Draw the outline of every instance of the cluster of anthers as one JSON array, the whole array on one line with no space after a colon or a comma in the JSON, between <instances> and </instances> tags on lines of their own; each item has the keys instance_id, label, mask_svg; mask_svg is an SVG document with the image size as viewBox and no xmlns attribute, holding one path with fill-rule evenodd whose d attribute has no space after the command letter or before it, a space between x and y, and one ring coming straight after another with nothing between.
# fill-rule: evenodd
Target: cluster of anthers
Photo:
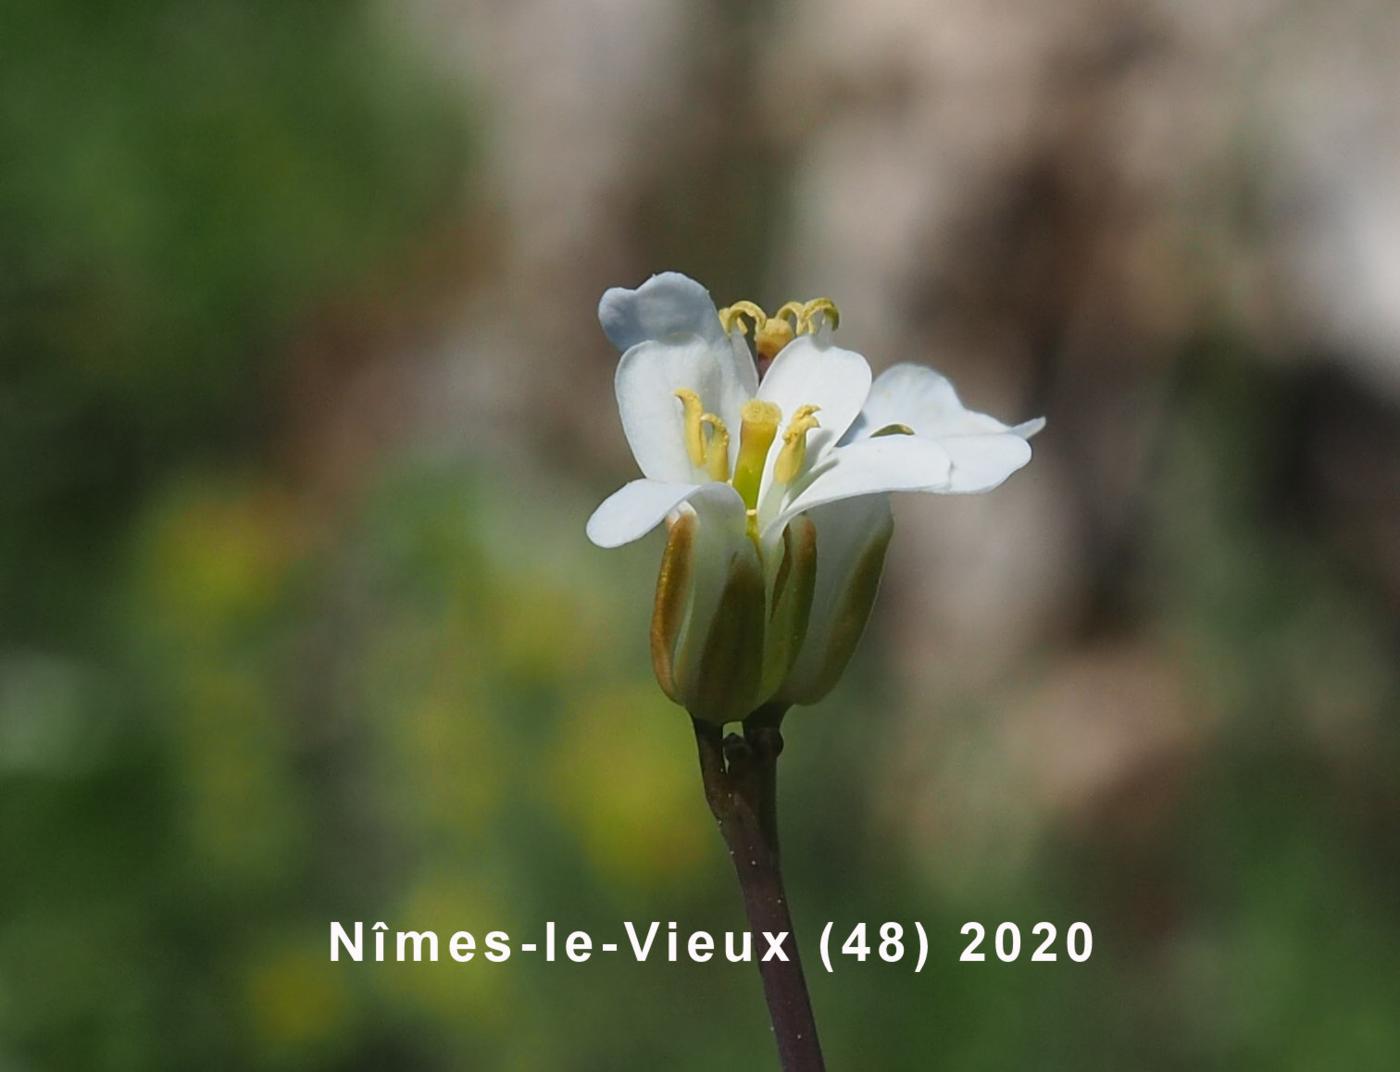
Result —
<instances>
[{"instance_id":1,"label":"cluster of anthers","mask_svg":"<svg viewBox=\"0 0 1400 1072\"><path fill-rule=\"evenodd\" d=\"M737 302L718 311L718 315L726 333L734 332L736 325L741 334L746 334L742 317L748 317L754 331L754 345L760 359L769 363L797 334L814 333L827 321L833 330L839 326L840 313L834 302L828 298L818 298L806 302L788 301L771 318L755 303L747 300Z\"/></svg>"},{"instance_id":2,"label":"cluster of anthers","mask_svg":"<svg viewBox=\"0 0 1400 1072\"><path fill-rule=\"evenodd\" d=\"M744 501L753 527L767 458L782 420L781 409L774 403L753 398L742 407L739 450L730 471L730 432L719 415L705 411L696 391L684 387L673 392L683 405L686 449L692 464L704 470L712 481L731 483ZM830 298L818 298L806 302L788 301L771 317L755 302L742 300L717 311L726 334L745 336L751 327L760 368L764 368L799 334L813 334L828 324L833 330L839 325L839 309ZM806 455L806 434L820 426L817 416L819 405L799 405L787 425L771 477L781 485L791 484L801 471Z\"/></svg>"}]
</instances>

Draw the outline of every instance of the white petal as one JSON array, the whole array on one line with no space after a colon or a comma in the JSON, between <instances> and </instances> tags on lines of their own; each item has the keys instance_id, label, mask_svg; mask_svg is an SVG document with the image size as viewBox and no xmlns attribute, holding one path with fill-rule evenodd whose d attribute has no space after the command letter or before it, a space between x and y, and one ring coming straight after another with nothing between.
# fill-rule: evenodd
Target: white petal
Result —
<instances>
[{"instance_id":1,"label":"white petal","mask_svg":"<svg viewBox=\"0 0 1400 1072\"><path fill-rule=\"evenodd\" d=\"M1044 429L1047 420L1043 417L1038 417L1016 425L1009 429L1011 433L1024 439L1028 440Z\"/></svg>"},{"instance_id":2,"label":"white petal","mask_svg":"<svg viewBox=\"0 0 1400 1072\"><path fill-rule=\"evenodd\" d=\"M604 331L619 351L624 351L641 342L651 340L662 341L695 334L718 344L723 338L724 333L708 291L699 283L678 272L664 272L654 276L634 290L616 287L606 291L600 300L598 314Z\"/></svg>"},{"instance_id":3,"label":"white petal","mask_svg":"<svg viewBox=\"0 0 1400 1072\"><path fill-rule=\"evenodd\" d=\"M940 490L950 493L973 493L989 491L998 486L1017 470L1029 462L1032 453L1029 442L1009 431L1003 434L950 436L940 439L940 444L948 453L952 461L952 473L947 487Z\"/></svg>"},{"instance_id":4,"label":"white petal","mask_svg":"<svg viewBox=\"0 0 1400 1072\"><path fill-rule=\"evenodd\" d=\"M745 400L755 397L759 386L757 365L742 332L735 330L729 334L728 341L730 348L730 359L736 378L743 387ZM732 441L735 452L737 452L737 430Z\"/></svg>"},{"instance_id":5,"label":"white petal","mask_svg":"<svg viewBox=\"0 0 1400 1072\"><path fill-rule=\"evenodd\" d=\"M1011 431L1026 438L1043 428L1043 420L1027 422L1012 429L997 419L964 407L950 381L930 368L903 362L889 368L874 381L860 417L852 426L846 437L848 441L867 436L891 424L903 424L921 436L933 438L962 435L974 435Z\"/></svg>"},{"instance_id":6,"label":"white petal","mask_svg":"<svg viewBox=\"0 0 1400 1072\"><path fill-rule=\"evenodd\" d=\"M766 523L780 512L787 489L774 483L773 474L786 428L800 405L817 405L819 427L807 433L804 469L810 471L821 465L825 452L834 447L849 424L857 417L870 387L871 371L862 355L833 345L830 341L830 330L796 337L776 356L759 386L757 398L775 403L783 414L773 448L768 455L761 484L759 515Z\"/></svg>"},{"instance_id":7,"label":"white petal","mask_svg":"<svg viewBox=\"0 0 1400 1072\"><path fill-rule=\"evenodd\" d=\"M641 479L630 482L603 501L588 520L586 530L589 539L599 547L610 548L620 546L640 538L659 525L669 512L699 490L699 485L661 482Z\"/></svg>"},{"instance_id":8,"label":"white petal","mask_svg":"<svg viewBox=\"0 0 1400 1072\"><path fill-rule=\"evenodd\" d=\"M815 457L821 450L837 441L860 412L871 386L871 372L863 355L830 344L824 332L820 338L809 335L798 336L777 355L759 385L757 398L777 404L782 411L783 423L779 430L779 438L794 412L802 405L818 405L820 428L808 434L807 445L809 457Z\"/></svg>"},{"instance_id":9,"label":"white petal","mask_svg":"<svg viewBox=\"0 0 1400 1072\"><path fill-rule=\"evenodd\" d=\"M673 509L689 507L714 524L720 524L743 533L746 519L742 498L727 484L681 484L642 479L630 482L608 497L594 512L587 523L586 530L589 539L599 547L614 548L639 539L657 527Z\"/></svg>"},{"instance_id":10,"label":"white petal","mask_svg":"<svg viewBox=\"0 0 1400 1072\"><path fill-rule=\"evenodd\" d=\"M910 490L945 490L950 477L952 461L948 453L937 441L911 435L886 435L832 448L811 480L765 528L779 527L800 512L828 503L878 492Z\"/></svg>"},{"instance_id":11,"label":"white petal","mask_svg":"<svg viewBox=\"0 0 1400 1072\"><path fill-rule=\"evenodd\" d=\"M674 394L680 388L696 391L705 409L722 417L730 431L732 444L738 437L740 409L751 395L736 367L735 356L730 340L721 333L718 342L693 335L669 342L645 341L630 348L621 358L614 380L622 425L642 474L655 480L700 484L707 479L702 470L693 465L686 450L682 402Z\"/></svg>"},{"instance_id":12,"label":"white petal","mask_svg":"<svg viewBox=\"0 0 1400 1072\"><path fill-rule=\"evenodd\" d=\"M732 486L722 483L712 482L699 487L687 500L687 507L695 511L700 517L702 524L713 526L723 526L728 533L747 537L746 522L746 509L742 499Z\"/></svg>"}]
</instances>

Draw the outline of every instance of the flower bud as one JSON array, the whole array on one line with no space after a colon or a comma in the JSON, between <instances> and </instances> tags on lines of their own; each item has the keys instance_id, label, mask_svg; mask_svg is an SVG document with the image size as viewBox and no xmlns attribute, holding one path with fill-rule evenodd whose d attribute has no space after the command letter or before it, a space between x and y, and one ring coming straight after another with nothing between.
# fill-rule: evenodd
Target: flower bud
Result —
<instances>
[{"instance_id":1,"label":"flower bud","mask_svg":"<svg viewBox=\"0 0 1400 1072\"><path fill-rule=\"evenodd\" d=\"M828 694L839 680L860 639L874 603L893 526L888 495L871 495L818 507L805 516L816 531L817 574L805 636L791 670L777 691L777 700L790 704L814 704Z\"/></svg>"},{"instance_id":2,"label":"flower bud","mask_svg":"<svg viewBox=\"0 0 1400 1072\"><path fill-rule=\"evenodd\" d=\"M758 553L742 526L708 513L703 517L684 505L668 523L669 532L658 580L651 633L651 648L654 672L663 691L695 717L718 724L742 719L757 706L763 665L765 584Z\"/></svg>"}]
</instances>

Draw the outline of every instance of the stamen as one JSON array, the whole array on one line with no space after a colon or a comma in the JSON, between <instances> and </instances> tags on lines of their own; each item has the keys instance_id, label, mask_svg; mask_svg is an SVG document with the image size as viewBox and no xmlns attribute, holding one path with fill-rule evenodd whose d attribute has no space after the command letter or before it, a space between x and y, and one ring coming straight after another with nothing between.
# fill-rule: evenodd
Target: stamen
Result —
<instances>
[{"instance_id":1,"label":"stamen","mask_svg":"<svg viewBox=\"0 0 1400 1072\"><path fill-rule=\"evenodd\" d=\"M749 509L757 508L758 496L767 457L781 419L781 409L773 403L754 399L743 406L739 451L734 470L732 483Z\"/></svg>"},{"instance_id":2,"label":"stamen","mask_svg":"<svg viewBox=\"0 0 1400 1072\"><path fill-rule=\"evenodd\" d=\"M783 436L783 445L775 463L774 479L783 484L790 484L799 474L805 459L807 433L820 426L814 415L821 407L814 405L802 405L794 414Z\"/></svg>"},{"instance_id":3,"label":"stamen","mask_svg":"<svg viewBox=\"0 0 1400 1072\"><path fill-rule=\"evenodd\" d=\"M743 300L719 310L719 317L726 334L737 330L742 334L748 334L743 318L747 316L752 326L755 351L760 360L771 362L782 349L798 335L806 333L815 333L828 323L833 330L838 326L840 317L838 308L830 298L818 298L806 302L788 301L770 318L755 302Z\"/></svg>"},{"instance_id":4,"label":"stamen","mask_svg":"<svg viewBox=\"0 0 1400 1072\"><path fill-rule=\"evenodd\" d=\"M745 300L737 302L718 311L718 315L724 330L727 334L733 331L737 321L738 329L741 334L746 334L746 329L740 316L748 316L756 333L761 330L768 318L760 306L753 302Z\"/></svg>"},{"instance_id":5,"label":"stamen","mask_svg":"<svg viewBox=\"0 0 1400 1072\"><path fill-rule=\"evenodd\" d=\"M806 302L802 307L798 319L798 333L816 333L822 325L823 321L827 321L833 330L839 326L840 313L834 302L828 298L818 298Z\"/></svg>"},{"instance_id":6,"label":"stamen","mask_svg":"<svg viewBox=\"0 0 1400 1072\"><path fill-rule=\"evenodd\" d=\"M711 432L704 445L705 459L704 463L707 473L713 481L726 482L729 476L729 434L723 420L713 413L705 413L700 418L701 425L709 425Z\"/></svg>"},{"instance_id":7,"label":"stamen","mask_svg":"<svg viewBox=\"0 0 1400 1072\"><path fill-rule=\"evenodd\" d=\"M797 301L789 301L779 308L773 317L777 319L789 319L796 331L800 320L804 303Z\"/></svg>"},{"instance_id":8,"label":"stamen","mask_svg":"<svg viewBox=\"0 0 1400 1072\"><path fill-rule=\"evenodd\" d=\"M693 465L702 466L705 461L705 445L702 427L703 407L699 398L694 390L687 388L674 390L674 395L682 402L684 410L684 436L687 453Z\"/></svg>"}]
</instances>

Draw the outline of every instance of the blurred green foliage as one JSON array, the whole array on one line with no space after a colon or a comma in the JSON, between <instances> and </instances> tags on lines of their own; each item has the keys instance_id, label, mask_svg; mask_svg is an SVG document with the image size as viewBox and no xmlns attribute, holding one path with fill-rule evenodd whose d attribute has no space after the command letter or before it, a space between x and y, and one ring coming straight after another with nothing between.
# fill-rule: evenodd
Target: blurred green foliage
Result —
<instances>
[{"instance_id":1,"label":"blurred green foliage","mask_svg":"<svg viewBox=\"0 0 1400 1072\"><path fill-rule=\"evenodd\" d=\"M7 521L0 531L0 631L63 635L82 615L92 581L106 568L107 539L141 493L172 468L238 452L255 454L266 427L269 378L289 321L424 228L455 192L464 148L459 116L416 66L394 53L368 4L336 2L72 3L19 0L0 13L0 232L5 238L0 270L0 483L5 488Z\"/></svg>"},{"instance_id":2,"label":"blurred green foliage","mask_svg":"<svg viewBox=\"0 0 1400 1072\"><path fill-rule=\"evenodd\" d=\"M263 449L287 335L307 310L394 255L449 210L467 158L461 115L355 3L49 4L11 3L0 18L0 158L0 475L7 501L0 533L0 1069L770 1068L771 1046L753 967L659 963L328 964L328 921L507 931L526 941L548 920L618 937L622 919L718 929L742 925L730 868L701 798L688 725L650 681L644 629L657 548L598 553L581 538L589 497L538 475L465 472L409 455L386 459L353 500L330 515L285 487ZM926 973L881 963L808 971L833 1068L1384 1069L1398 1056L1396 727L1371 715L1400 705L1387 611L1321 547L1270 516L1274 394L1301 388L1225 347L1190 362L1154 487L1132 627L1178 655L1216 725L1173 800L1149 824L1039 830L1020 866L946 845L924 826L879 812L897 709L935 703L891 694L880 615L849 680L821 710L792 716L783 793L785 861L805 950L824 921L923 920L936 944ZM967 919L1094 923L1096 955L1085 965L957 964ZM1356 755L1328 756L1311 721L1320 706L1357 717ZM998 694L936 705L975 749ZM913 764L942 763L935 734Z\"/></svg>"}]
</instances>

